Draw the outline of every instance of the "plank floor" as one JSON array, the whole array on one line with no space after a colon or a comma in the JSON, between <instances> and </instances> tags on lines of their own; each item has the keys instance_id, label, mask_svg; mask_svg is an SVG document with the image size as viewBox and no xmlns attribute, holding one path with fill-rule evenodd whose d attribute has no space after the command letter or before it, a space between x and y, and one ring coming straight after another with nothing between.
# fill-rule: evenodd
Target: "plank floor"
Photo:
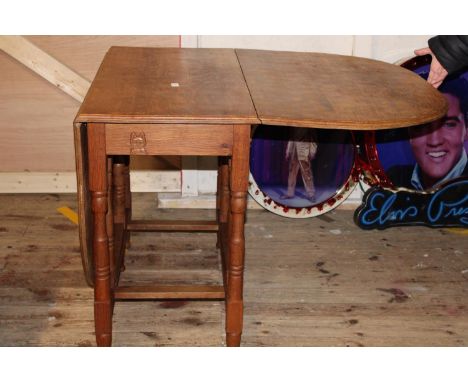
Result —
<instances>
[{"instance_id":1,"label":"plank floor","mask_svg":"<svg viewBox=\"0 0 468 382\"><path fill-rule=\"evenodd\" d=\"M250 210L246 227L246 262L244 292L245 305L243 346L467 346L468 340L468 236L447 230L418 227L366 232L353 225L352 211L338 210L318 218L297 220L283 218L261 210ZM86 285L81 267L77 226L55 210L64 205L76 210L75 195L38 194L34 195L0 195L0 346L94 346L93 307L93 291ZM116 302L113 341L114 346L224 346L224 303L215 301L137 301L133 302ZM222 283L214 233L133 233L121 284L143 283ZM202 219L214 217L214 210L157 210L154 206L154 194L136 194L134 198L134 218Z\"/></svg>"}]
</instances>

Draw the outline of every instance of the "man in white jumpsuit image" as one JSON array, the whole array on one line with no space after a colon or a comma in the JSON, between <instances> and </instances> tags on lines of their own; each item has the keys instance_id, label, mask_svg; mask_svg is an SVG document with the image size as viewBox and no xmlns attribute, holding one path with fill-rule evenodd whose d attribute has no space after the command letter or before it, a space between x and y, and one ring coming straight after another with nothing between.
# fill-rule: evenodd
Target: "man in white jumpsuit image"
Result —
<instances>
[{"instance_id":1,"label":"man in white jumpsuit image","mask_svg":"<svg viewBox=\"0 0 468 382\"><path fill-rule=\"evenodd\" d=\"M314 129L302 128L293 128L292 131L290 140L289 140L286 148L285 159L289 161L288 189L286 194L281 196L281 199L291 199L295 197L295 192L298 173L300 169L306 192L306 197L310 202L315 202L315 192L314 181L311 166L311 161L315 158L317 150L316 135Z\"/></svg>"}]
</instances>

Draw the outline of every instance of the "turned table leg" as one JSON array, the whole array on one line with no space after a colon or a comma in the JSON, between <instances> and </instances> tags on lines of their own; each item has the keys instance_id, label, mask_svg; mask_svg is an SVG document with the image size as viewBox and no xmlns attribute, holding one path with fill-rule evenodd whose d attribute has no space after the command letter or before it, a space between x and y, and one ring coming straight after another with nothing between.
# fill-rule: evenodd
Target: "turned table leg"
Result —
<instances>
[{"instance_id":1,"label":"turned table leg","mask_svg":"<svg viewBox=\"0 0 468 382\"><path fill-rule=\"evenodd\" d=\"M125 171L125 165L122 163L114 163L113 174L114 196L114 220L115 224L120 224L124 225L126 221L125 198L126 198Z\"/></svg>"},{"instance_id":2,"label":"turned table leg","mask_svg":"<svg viewBox=\"0 0 468 382\"><path fill-rule=\"evenodd\" d=\"M234 140L230 176L230 202L229 233L228 244L229 248L228 265L228 280L226 302L226 340L227 346L240 346L243 322L243 279L245 248L244 226L246 209L249 171L250 129L250 125L234 125Z\"/></svg>"},{"instance_id":3,"label":"turned table leg","mask_svg":"<svg viewBox=\"0 0 468 382\"><path fill-rule=\"evenodd\" d=\"M226 288L228 284L227 263L228 265L228 245L227 247L228 233L229 207L230 198L229 187L229 178L228 157L219 157L218 170L217 202L217 220L219 228L218 231L217 246L220 250L223 276L223 282Z\"/></svg>"},{"instance_id":4,"label":"turned table leg","mask_svg":"<svg viewBox=\"0 0 468 382\"><path fill-rule=\"evenodd\" d=\"M216 203L216 220L219 225L220 223L220 209L221 187L221 158L223 157L218 157L218 168L217 172ZM222 231L218 230L217 237L216 248L221 248L221 232Z\"/></svg>"},{"instance_id":5,"label":"turned table leg","mask_svg":"<svg viewBox=\"0 0 468 382\"><path fill-rule=\"evenodd\" d=\"M110 267L110 272L111 286L115 285L115 262L114 239L114 224L113 201L113 179L113 161L112 157L107 157L107 188L108 192L107 199L108 206L107 207L106 221L106 225L108 241L109 261Z\"/></svg>"},{"instance_id":6,"label":"turned table leg","mask_svg":"<svg viewBox=\"0 0 468 382\"><path fill-rule=\"evenodd\" d=\"M220 183L219 214L219 222L224 224L228 222L229 202L230 195L229 192L229 174L228 157L220 157L220 164L219 171L218 173L220 177Z\"/></svg>"},{"instance_id":7,"label":"turned table leg","mask_svg":"<svg viewBox=\"0 0 468 382\"><path fill-rule=\"evenodd\" d=\"M108 208L107 171L107 163L105 147L105 124L89 123L88 128L89 183L89 189L91 193L91 206L93 217L93 252L95 272L94 287L94 309L96 340L98 346L110 346L112 342L112 297L110 273L110 266L109 245L106 227L106 215Z\"/></svg>"},{"instance_id":8,"label":"turned table leg","mask_svg":"<svg viewBox=\"0 0 468 382\"><path fill-rule=\"evenodd\" d=\"M131 195L130 174L130 156L125 156L124 159L125 169L124 167L125 189L125 198L126 220L126 225L130 222L132 218L132 199ZM130 249L131 243L131 232L126 230L126 247ZM122 266L123 270L125 269L124 262L122 262Z\"/></svg>"},{"instance_id":9,"label":"turned table leg","mask_svg":"<svg viewBox=\"0 0 468 382\"><path fill-rule=\"evenodd\" d=\"M119 228L119 238L120 236L118 251L116 267L119 267L118 274L125 269L125 252L127 229L126 231L127 217L126 203L127 195L127 184L126 167L122 157L118 157L113 169L114 200L114 222ZM122 247L121 240L125 241ZM115 285L117 286L118 279Z\"/></svg>"}]
</instances>

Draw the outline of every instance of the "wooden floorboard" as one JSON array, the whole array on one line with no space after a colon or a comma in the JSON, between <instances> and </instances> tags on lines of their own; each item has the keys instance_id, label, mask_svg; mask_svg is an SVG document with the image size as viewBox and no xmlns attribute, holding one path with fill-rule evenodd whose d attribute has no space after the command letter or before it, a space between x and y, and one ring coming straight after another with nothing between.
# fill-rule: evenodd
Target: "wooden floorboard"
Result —
<instances>
[{"instance_id":1,"label":"wooden floorboard","mask_svg":"<svg viewBox=\"0 0 468 382\"><path fill-rule=\"evenodd\" d=\"M468 237L447 230L418 227L389 229L384 231L362 231L353 224L352 211L334 211L321 218L299 220L282 218L262 210L248 211L246 237L245 304L243 346L468 346ZM0 346L94 346L93 291L86 285L80 259L77 226L56 211L57 207L68 206L76 211L75 195L24 195L0 195ZM115 346L224 346L224 301L118 301L115 306L113 342ZM126 271L121 274L121 285L181 284L218 285L222 283L219 259L215 246L217 237L211 233L156 233L134 232L126 261ZM134 198L135 219L214 219L214 210L156 210L154 194L136 194Z\"/></svg>"}]
</instances>

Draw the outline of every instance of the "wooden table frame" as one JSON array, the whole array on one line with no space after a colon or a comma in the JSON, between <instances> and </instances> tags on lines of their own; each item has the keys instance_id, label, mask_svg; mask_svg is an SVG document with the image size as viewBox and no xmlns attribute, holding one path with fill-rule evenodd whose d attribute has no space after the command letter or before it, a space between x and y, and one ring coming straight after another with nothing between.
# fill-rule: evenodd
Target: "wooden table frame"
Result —
<instances>
[{"instance_id":1,"label":"wooden table frame","mask_svg":"<svg viewBox=\"0 0 468 382\"><path fill-rule=\"evenodd\" d=\"M89 174L89 187L93 220L93 230L95 318L96 339L99 346L110 346L112 341L112 314L115 300L124 299L226 299L226 342L228 346L239 346L241 340L243 312L243 277L245 250L244 228L248 183L249 165L250 125L219 125L221 142L203 141L204 126L213 132L213 126L193 125L179 125L177 129L190 133L192 140L187 140L185 144L179 143L178 148L186 155L204 155L219 156L219 167L216 222L158 221L131 221L128 163L122 155L135 154L131 147L136 136L141 140L163 128L167 131L169 126L133 125L125 126L125 133L128 139L124 140L118 124L88 123L87 128ZM176 286L132 287L119 286L120 272L124 265L125 245L131 231L217 231L223 271L223 286ZM162 149L156 141L147 140L148 144L140 145L141 155L157 155ZM200 145L194 149L193 142L199 140Z\"/></svg>"},{"instance_id":2,"label":"wooden table frame","mask_svg":"<svg viewBox=\"0 0 468 382\"><path fill-rule=\"evenodd\" d=\"M107 54L75 119L75 139L80 227L80 241L83 264L88 284L94 287L96 340L99 346L110 346L112 342L112 316L115 300L124 299L226 299L226 342L228 346L240 346L243 312L243 279L245 248L244 227L247 199L251 126L256 124L285 125L294 127L369 130L410 126L432 121L446 114L447 104L439 93L415 74L398 67L376 61L351 57L313 53L258 51L223 49L188 49L112 47ZM217 221L134 221L131 217L131 200L128 159L130 155L185 155L218 156ZM120 273L124 266L124 252L131 231L204 231L217 232L222 264L223 286L119 286Z\"/></svg>"}]
</instances>

